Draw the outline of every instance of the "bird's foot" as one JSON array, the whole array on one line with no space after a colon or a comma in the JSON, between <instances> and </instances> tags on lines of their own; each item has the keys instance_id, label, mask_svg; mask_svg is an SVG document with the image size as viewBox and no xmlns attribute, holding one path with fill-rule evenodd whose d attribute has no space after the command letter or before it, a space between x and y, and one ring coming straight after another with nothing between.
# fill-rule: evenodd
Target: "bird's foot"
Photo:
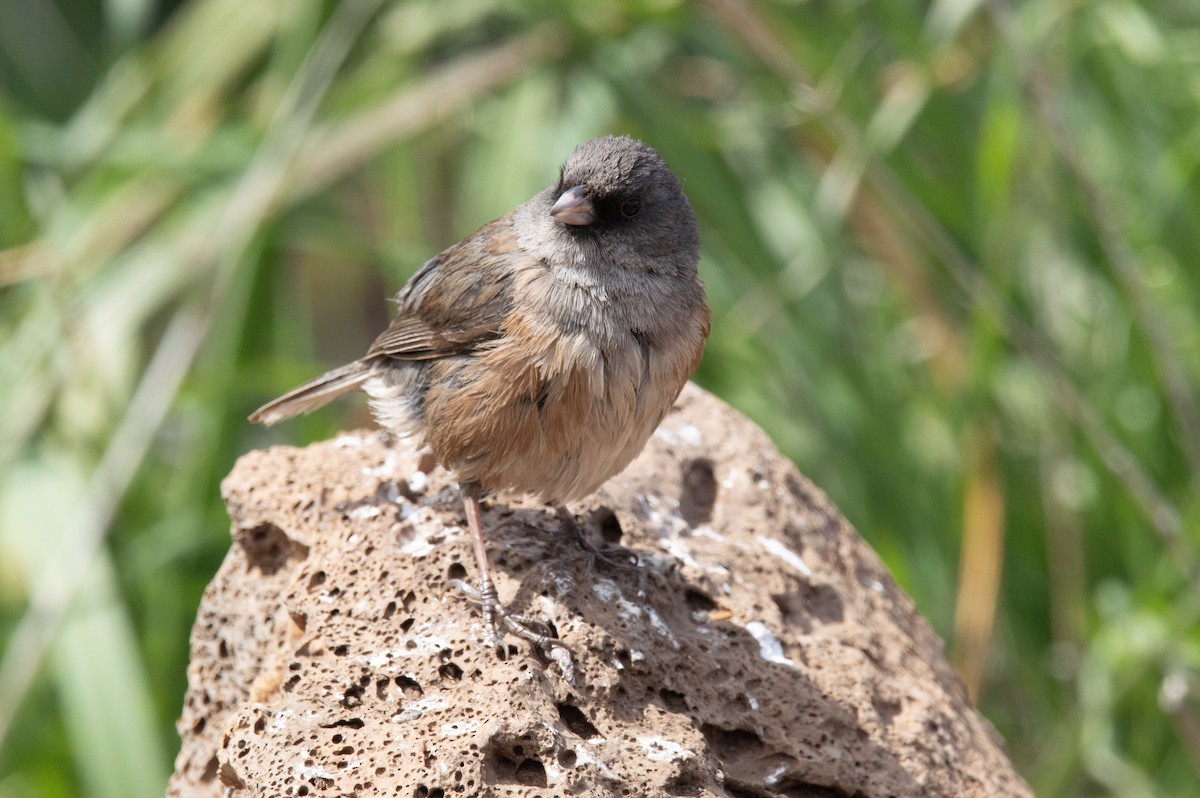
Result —
<instances>
[{"instance_id":1,"label":"bird's foot","mask_svg":"<svg viewBox=\"0 0 1200 798\"><path fill-rule=\"evenodd\" d=\"M600 549L595 546L587 539L586 535L573 514L564 507L556 505L555 509L563 530L576 540L581 549L592 558L614 568L635 569L640 566L641 562L636 552L630 549L618 546L612 548Z\"/></svg>"},{"instance_id":2,"label":"bird's foot","mask_svg":"<svg viewBox=\"0 0 1200 798\"><path fill-rule=\"evenodd\" d=\"M567 645L553 635L553 631L548 624L528 616L512 612L500 602L494 583L489 579L476 588L459 579L455 579L450 582L474 603L480 606L486 629L496 650L500 652L504 651L503 637L508 633L532 643L548 659L558 665L565 681L569 684L575 684L574 658Z\"/></svg>"}]
</instances>

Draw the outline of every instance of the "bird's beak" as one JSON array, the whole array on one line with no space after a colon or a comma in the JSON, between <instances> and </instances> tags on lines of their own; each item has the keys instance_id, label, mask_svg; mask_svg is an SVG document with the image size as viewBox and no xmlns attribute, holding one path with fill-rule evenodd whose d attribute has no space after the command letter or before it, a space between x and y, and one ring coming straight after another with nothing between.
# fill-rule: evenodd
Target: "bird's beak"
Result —
<instances>
[{"instance_id":1,"label":"bird's beak","mask_svg":"<svg viewBox=\"0 0 1200 798\"><path fill-rule=\"evenodd\" d=\"M552 207L550 213L552 217L565 224L576 226L586 226L594 222L596 217L594 206L586 195L586 186L580 185L566 190L558 199Z\"/></svg>"}]
</instances>

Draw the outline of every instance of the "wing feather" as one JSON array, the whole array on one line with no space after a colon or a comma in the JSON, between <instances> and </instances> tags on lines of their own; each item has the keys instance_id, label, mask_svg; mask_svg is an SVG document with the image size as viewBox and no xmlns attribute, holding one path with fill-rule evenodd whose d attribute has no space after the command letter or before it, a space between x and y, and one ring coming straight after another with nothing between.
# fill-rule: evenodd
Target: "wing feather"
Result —
<instances>
[{"instance_id":1,"label":"wing feather","mask_svg":"<svg viewBox=\"0 0 1200 798\"><path fill-rule=\"evenodd\" d=\"M514 257L518 247L510 215L497 220L429 261L413 277L398 296L399 310L393 322L373 343L364 359L391 358L402 360L428 360L466 353L501 335L503 323L512 306L511 289Z\"/></svg>"}]
</instances>

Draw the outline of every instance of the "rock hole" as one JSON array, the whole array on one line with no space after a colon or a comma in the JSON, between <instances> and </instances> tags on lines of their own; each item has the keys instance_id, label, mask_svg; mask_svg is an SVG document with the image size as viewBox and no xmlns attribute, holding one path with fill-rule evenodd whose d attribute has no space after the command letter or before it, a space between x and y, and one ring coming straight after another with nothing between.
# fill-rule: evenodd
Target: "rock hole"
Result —
<instances>
[{"instance_id":1,"label":"rock hole","mask_svg":"<svg viewBox=\"0 0 1200 798\"><path fill-rule=\"evenodd\" d=\"M411 629L415 622L415 619L410 617L404 621L399 624L400 630L406 633Z\"/></svg>"},{"instance_id":2,"label":"rock hole","mask_svg":"<svg viewBox=\"0 0 1200 798\"><path fill-rule=\"evenodd\" d=\"M301 680L300 674L295 674L283 685L283 689L288 692L290 692L298 685Z\"/></svg>"},{"instance_id":3,"label":"rock hole","mask_svg":"<svg viewBox=\"0 0 1200 798\"><path fill-rule=\"evenodd\" d=\"M289 617L297 630L297 634L302 634L305 632L307 624L307 614L302 612L294 611L289 610Z\"/></svg>"},{"instance_id":4,"label":"rock hole","mask_svg":"<svg viewBox=\"0 0 1200 798\"><path fill-rule=\"evenodd\" d=\"M351 687L344 692L343 699L339 702L343 707L348 709L357 707L362 704L362 696L364 691L361 686L356 685Z\"/></svg>"},{"instance_id":5,"label":"rock hole","mask_svg":"<svg viewBox=\"0 0 1200 798\"><path fill-rule=\"evenodd\" d=\"M334 655L340 657L348 655L349 651L349 646L346 644L340 644L332 649Z\"/></svg>"},{"instance_id":6,"label":"rock hole","mask_svg":"<svg viewBox=\"0 0 1200 798\"><path fill-rule=\"evenodd\" d=\"M872 704L883 726L892 726L895 717L902 711L902 703L886 699L876 693L872 699Z\"/></svg>"},{"instance_id":7,"label":"rock hole","mask_svg":"<svg viewBox=\"0 0 1200 798\"><path fill-rule=\"evenodd\" d=\"M219 765L218 774L221 784L234 790L242 790L246 789L247 785L230 763L228 762Z\"/></svg>"},{"instance_id":8,"label":"rock hole","mask_svg":"<svg viewBox=\"0 0 1200 798\"><path fill-rule=\"evenodd\" d=\"M771 594L771 599L775 604L780 614L781 620L785 623L794 623L796 611L793 605L791 594Z\"/></svg>"},{"instance_id":9,"label":"rock hole","mask_svg":"<svg viewBox=\"0 0 1200 798\"><path fill-rule=\"evenodd\" d=\"M540 761L533 759L526 759L516 767L514 779L517 784L528 786L547 787L547 777L545 768Z\"/></svg>"},{"instance_id":10,"label":"rock hole","mask_svg":"<svg viewBox=\"0 0 1200 798\"><path fill-rule=\"evenodd\" d=\"M547 787L547 781L545 766L536 758L525 756L523 746L515 745L510 748L493 748L484 760L484 782L490 784L513 784L526 786Z\"/></svg>"},{"instance_id":11,"label":"rock hole","mask_svg":"<svg viewBox=\"0 0 1200 798\"><path fill-rule=\"evenodd\" d=\"M811 614L824 623L829 624L841 623L844 619L844 606L841 598L832 586L821 584L808 584L804 591L803 604Z\"/></svg>"},{"instance_id":12,"label":"rock hole","mask_svg":"<svg viewBox=\"0 0 1200 798\"><path fill-rule=\"evenodd\" d=\"M698 778L696 774L690 773L678 774L665 785L666 794L672 796L677 796L681 798L688 796L696 796L703 795L704 793L702 780Z\"/></svg>"},{"instance_id":13,"label":"rock hole","mask_svg":"<svg viewBox=\"0 0 1200 798\"><path fill-rule=\"evenodd\" d=\"M207 762L203 771L200 777L201 782L211 782L217 777L219 769L219 762L215 753Z\"/></svg>"},{"instance_id":14,"label":"rock hole","mask_svg":"<svg viewBox=\"0 0 1200 798\"><path fill-rule=\"evenodd\" d=\"M705 592L692 588L687 588L685 592L685 600L693 615L698 613L706 616L710 613L718 608L718 604L713 601Z\"/></svg>"},{"instance_id":15,"label":"rock hole","mask_svg":"<svg viewBox=\"0 0 1200 798\"><path fill-rule=\"evenodd\" d=\"M406 675L402 675L395 677L395 682L405 696L412 697L418 697L423 696L423 690L418 682Z\"/></svg>"},{"instance_id":16,"label":"rock hole","mask_svg":"<svg viewBox=\"0 0 1200 798\"><path fill-rule=\"evenodd\" d=\"M348 719L340 719L328 724L319 724L320 728L329 729L343 727L355 729L359 729L363 728L365 724L363 720L359 718L350 718Z\"/></svg>"},{"instance_id":17,"label":"rock hole","mask_svg":"<svg viewBox=\"0 0 1200 798\"><path fill-rule=\"evenodd\" d=\"M265 522L238 534L237 539L246 555L248 570L258 569L263 575L269 576L276 573L291 561L298 562L308 557L308 547L290 539L281 528L269 522Z\"/></svg>"},{"instance_id":18,"label":"rock hole","mask_svg":"<svg viewBox=\"0 0 1200 798\"><path fill-rule=\"evenodd\" d=\"M221 639L218 646L218 656L223 659L229 657L229 649L227 644L225 640Z\"/></svg>"},{"instance_id":19,"label":"rock hole","mask_svg":"<svg viewBox=\"0 0 1200 798\"><path fill-rule=\"evenodd\" d=\"M573 749L568 748L560 750L557 756L557 760L560 766L567 768L573 768L577 762L577 755Z\"/></svg>"},{"instance_id":20,"label":"rock hole","mask_svg":"<svg viewBox=\"0 0 1200 798\"><path fill-rule=\"evenodd\" d=\"M566 703L557 703L556 706L560 719L569 730L583 739L589 739L599 736L599 731L590 721L583 711L573 705Z\"/></svg>"},{"instance_id":21,"label":"rock hole","mask_svg":"<svg viewBox=\"0 0 1200 798\"><path fill-rule=\"evenodd\" d=\"M310 576L307 585L307 589L310 594L326 581L326 573L323 571L317 571Z\"/></svg>"},{"instance_id":22,"label":"rock hole","mask_svg":"<svg viewBox=\"0 0 1200 798\"><path fill-rule=\"evenodd\" d=\"M397 605L395 601L390 601L386 606L383 613L383 619L386 620L390 619L395 613L397 609Z\"/></svg>"},{"instance_id":23,"label":"rock hole","mask_svg":"<svg viewBox=\"0 0 1200 798\"><path fill-rule=\"evenodd\" d=\"M385 677L376 681L376 695L379 700L386 700L387 689L391 681Z\"/></svg>"},{"instance_id":24,"label":"rock hole","mask_svg":"<svg viewBox=\"0 0 1200 798\"><path fill-rule=\"evenodd\" d=\"M717 485L712 461L705 457L684 462L682 473L682 491L679 503L680 514L692 528L708 523L712 518L712 513L717 494Z\"/></svg>"},{"instance_id":25,"label":"rock hole","mask_svg":"<svg viewBox=\"0 0 1200 798\"><path fill-rule=\"evenodd\" d=\"M682 693L665 688L659 689L659 695L663 702L663 705L670 711L678 713L686 712L688 708L685 697Z\"/></svg>"},{"instance_id":26,"label":"rock hole","mask_svg":"<svg viewBox=\"0 0 1200 798\"><path fill-rule=\"evenodd\" d=\"M260 715L255 721L253 725L253 729L255 733L261 733L265 730L266 726L266 719Z\"/></svg>"},{"instance_id":27,"label":"rock hole","mask_svg":"<svg viewBox=\"0 0 1200 798\"><path fill-rule=\"evenodd\" d=\"M762 739L753 731L737 728L732 729L720 727L713 724L703 724L700 730L709 746L723 759L738 759L749 756L754 757L761 757L764 746Z\"/></svg>"},{"instance_id":28,"label":"rock hole","mask_svg":"<svg viewBox=\"0 0 1200 798\"><path fill-rule=\"evenodd\" d=\"M455 662L448 662L438 667L438 673L443 677L455 681L460 681L464 672Z\"/></svg>"},{"instance_id":29,"label":"rock hole","mask_svg":"<svg viewBox=\"0 0 1200 798\"><path fill-rule=\"evenodd\" d=\"M465 580L467 576L467 570L461 563L455 562L448 567L447 572L447 580Z\"/></svg>"},{"instance_id":30,"label":"rock hole","mask_svg":"<svg viewBox=\"0 0 1200 798\"><path fill-rule=\"evenodd\" d=\"M596 511L595 521L598 532L602 540L609 545L619 544L623 535L623 530L616 514L611 508L603 507Z\"/></svg>"}]
</instances>

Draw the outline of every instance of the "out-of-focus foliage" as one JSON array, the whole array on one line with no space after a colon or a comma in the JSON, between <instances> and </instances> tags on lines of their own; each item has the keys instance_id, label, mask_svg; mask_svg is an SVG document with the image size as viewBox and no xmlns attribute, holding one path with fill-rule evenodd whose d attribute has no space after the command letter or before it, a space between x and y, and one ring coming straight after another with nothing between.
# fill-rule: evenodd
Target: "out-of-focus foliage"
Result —
<instances>
[{"instance_id":1,"label":"out-of-focus foliage","mask_svg":"<svg viewBox=\"0 0 1200 798\"><path fill-rule=\"evenodd\" d=\"M1200 313L1200 7L1189 0L994 1L608 0L517 3L494 0L191 0L181 3L0 0L0 795L160 795L177 743L173 728L184 688L188 629L201 592L229 543L217 485L240 452L274 442L304 442L368 420L355 400L268 433L243 421L256 404L361 351L389 318L385 300L423 260L548 184L573 146L592 135L625 131L653 143L682 178L701 221L714 332L698 381L756 419L860 528L942 636L972 693L1006 739L1016 764L1041 796L1200 795L1200 501Z\"/></svg>"}]
</instances>

